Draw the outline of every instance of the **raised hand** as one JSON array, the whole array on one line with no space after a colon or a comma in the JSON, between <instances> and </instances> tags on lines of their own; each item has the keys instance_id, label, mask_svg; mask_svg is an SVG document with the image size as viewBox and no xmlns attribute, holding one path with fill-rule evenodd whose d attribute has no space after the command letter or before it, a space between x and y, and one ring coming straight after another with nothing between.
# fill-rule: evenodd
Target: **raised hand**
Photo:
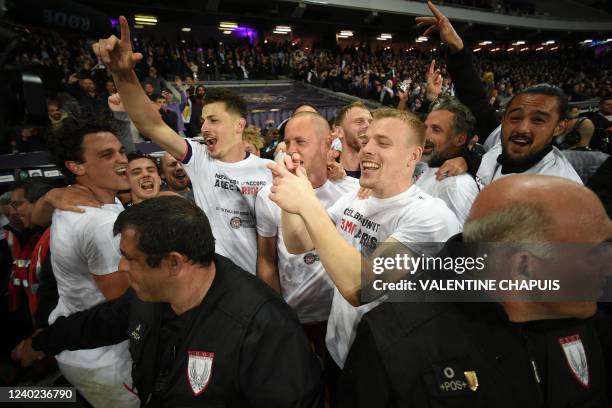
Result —
<instances>
[{"instance_id":1,"label":"raised hand","mask_svg":"<svg viewBox=\"0 0 612 408\"><path fill-rule=\"evenodd\" d=\"M111 111L116 112L125 112L125 109L121 100L119 93L111 94L108 98L108 105Z\"/></svg>"},{"instance_id":2,"label":"raised hand","mask_svg":"<svg viewBox=\"0 0 612 408\"><path fill-rule=\"evenodd\" d=\"M448 45L452 53L456 53L463 49L463 42L446 16L440 12L441 11L428 0L427 5L434 16L420 16L415 19L418 27L427 27L422 36L426 36L435 31L439 31L441 40L447 45Z\"/></svg>"},{"instance_id":3,"label":"raised hand","mask_svg":"<svg viewBox=\"0 0 612 408\"><path fill-rule=\"evenodd\" d=\"M442 91L443 78L439 70L435 68L436 61L434 58L431 63L426 75L427 83L426 93L426 97L428 101L433 102L439 96Z\"/></svg>"},{"instance_id":4,"label":"raised hand","mask_svg":"<svg viewBox=\"0 0 612 408\"><path fill-rule=\"evenodd\" d=\"M273 177L273 184L269 198L285 211L294 214L300 214L302 210L312 205L316 205L318 201L305 170L302 166L296 166L288 155L283 163L269 164L266 166L272 171ZM291 166L291 171L287 166ZM295 175L292 171L295 171Z\"/></svg>"},{"instance_id":5,"label":"raised hand","mask_svg":"<svg viewBox=\"0 0 612 408\"><path fill-rule=\"evenodd\" d=\"M120 16L121 39L113 35L106 39L101 39L92 46L94 52L108 68L114 74L131 71L134 67L136 63L143 59L142 53L133 53L129 28L127 20L124 16Z\"/></svg>"}]
</instances>

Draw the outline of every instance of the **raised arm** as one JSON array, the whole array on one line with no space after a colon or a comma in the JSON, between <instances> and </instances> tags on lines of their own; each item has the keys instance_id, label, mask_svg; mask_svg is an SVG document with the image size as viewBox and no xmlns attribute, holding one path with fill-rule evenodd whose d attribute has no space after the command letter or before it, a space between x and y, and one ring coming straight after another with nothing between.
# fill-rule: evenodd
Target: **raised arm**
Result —
<instances>
[{"instance_id":1,"label":"raised arm","mask_svg":"<svg viewBox=\"0 0 612 408\"><path fill-rule=\"evenodd\" d=\"M133 53L128 23L124 16L120 16L121 39L113 35L106 39L102 39L93 45L94 51L108 67L111 72L125 108L132 121L141 133L150 139L179 160L183 158L186 148L185 141L173 130L164 123L155 105L149 99L142 88L134 70L134 65L144 57L139 53Z\"/></svg>"},{"instance_id":2,"label":"raised arm","mask_svg":"<svg viewBox=\"0 0 612 408\"><path fill-rule=\"evenodd\" d=\"M493 106L489 104L486 91L474 66L471 53L464 45L462 40L448 19L438 8L429 1L427 4L434 16L416 17L418 27L427 27L423 35L427 35L435 31L439 31L441 40L448 46L450 51L447 63L448 71L453 81L457 96L462 103L469 107L477 120L477 131L481 144L499 124L499 120Z\"/></svg>"}]
</instances>

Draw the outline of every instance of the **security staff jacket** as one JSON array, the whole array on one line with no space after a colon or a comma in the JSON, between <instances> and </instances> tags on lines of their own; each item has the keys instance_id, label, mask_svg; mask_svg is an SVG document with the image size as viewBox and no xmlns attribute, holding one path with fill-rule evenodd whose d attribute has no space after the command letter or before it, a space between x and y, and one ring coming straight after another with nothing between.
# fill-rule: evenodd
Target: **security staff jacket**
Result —
<instances>
[{"instance_id":1,"label":"security staff jacket","mask_svg":"<svg viewBox=\"0 0 612 408\"><path fill-rule=\"evenodd\" d=\"M571 319L536 321L519 324L509 322L501 306L494 303L386 303L365 315L358 329L357 337L349 354L342 377L339 393L341 407L494 407L498 408L565 407L607 407L602 351L591 319Z\"/></svg>"},{"instance_id":2,"label":"security staff jacket","mask_svg":"<svg viewBox=\"0 0 612 408\"><path fill-rule=\"evenodd\" d=\"M120 298L56 321L53 325L33 338L33 348L49 354L56 354L65 349L73 350L95 348L128 340L133 363L133 391L137 393L144 407L304 407L319 406L321 402L320 365L310 349L296 316L280 297L262 282L220 255L215 255L216 275L208 292L200 305L176 317L169 304L144 302L130 289Z\"/></svg>"}]
</instances>

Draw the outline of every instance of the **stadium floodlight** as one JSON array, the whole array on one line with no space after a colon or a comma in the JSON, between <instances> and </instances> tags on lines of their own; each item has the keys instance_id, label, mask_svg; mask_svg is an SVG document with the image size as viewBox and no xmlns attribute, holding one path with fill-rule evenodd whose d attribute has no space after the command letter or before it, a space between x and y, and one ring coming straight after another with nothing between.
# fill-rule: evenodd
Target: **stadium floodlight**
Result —
<instances>
[{"instance_id":1,"label":"stadium floodlight","mask_svg":"<svg viewBox=\"0 0 612 408\"><path fill-rule=\"evenodd\" d=\"M416 39L416 42L426 42L428 41L428 37L422 36L421 36Z\"/></svg>"},{"instance_id":2,"label":"stadium floodlight","mask_svg":"<svg viewBox=\"0 0 612 408\"><path fill-rule=\"evenodd\" d=\"M275 27L275 31L285 32L288 33L292 31L291 27L287 26L278 25Z\"/></svg>"},{"instance_id":3,"label":"stadium floodlight","mask_svg":"<svg viewBox=\"0 0 612 408\"><path fill-rule=\"evenodd\" d=\"M481 48L476 48L472 51L474 52L478 52L481 51Z\"/></svg>"},{"instance_id":4,"label":"stadium floodlight","mask_svg":"<svg viewBox=\"0 0 612 408\"><path fill-rule=\"evenodd\" d=\"M348 37L350 37L354 35L353 31L347 30L342 30L341 32L340 30L340 35Z\"/></svg>"},{"instance_id":5,"label":"stadium floodlight","mask_svg":"<svg viewBox=\"0 0 612 408\"><path fill-rule=\"evenodd\" d=\"M510 48L509 48L505 51L510 52L514 50L514 48L512 47Z\"/></svg>"},{"instance_id":6,"label":"stadium floodlight","mask_svg":"<svg viewBox=\"0 0 612 408\"><path fill-rule=\"evenodd\" d=\"M181 30L183 32L190 32L191 30L191 28L187 27L182 27Z\"/></svg>"},{"instance_id":7,"label":"stadium floodlight","mask_svg":"<svg viewBox=\"0 0 612 408\"><path fill-rule=\"evenodd\" d=\"M594 41L591 39L587 39L582 42L586 44L588 43L592 43Z\"/></svg>"},{"instance_id":8,"label":"stadium floodlight","mask_svg":"<svg viewBox=\"0 0 612 408\"><path fill-rule=\"evenodd\" d=\"M523 47L525 48L521 48L520 51L522 52L530 49L527 47Z\"/></svg>"},{"instance_id":9,"label":"stadium floodlight","mask_svg":"<svg viewBox=\"0 0 612 408\"><path fill-rule=\"evenodd\" d=\"M549 50L553 51L558 49L558 47L553 47Z\"/></svg>"},{"instance_id":10,"label":"stadium floodlight","mask_svg":"<svg viewBox=\"0 0 612 408\"><path fill-rule=\"evenodd\" d=\"M156 16L146 15L134 15L134 20L139 24L147 23L151 23L156 24L158 21Z\"/></svg>"},{"instance_id":11,"label":"stadium floodlight","mask_svg":"<svg viewBox=\"0 0 612 408\"><path fill-rule=\"evenodd\" d=\"M381 32L380 37L388 39L392 39L392 34L388 33L382 33Z\"/></svg>"},{"instance_id":12,"label":"stadium floodlight","mask_svg":"<svg viewBox=\"0 0 612 408\"><path fill-rule=\"evenodd\" d=\"M135 22L136 24L150 26L155 26L158 24L151 22L142 21L139 21Z\"/></svg>"},{"instance_id":13,"label":"stadium floodlight","mask_svg":"<svg viewBox=\"0 0 612 408\"><path fill-rule=\"evenodd\" d=\"M338 34L336 36L337 38L341 38L345 39L350 37L349 36Z\"/></svg>"},{"instance_id":14,"label":"stadium floodlight","mask_svg":"<svg viewBox=\"0 0 612 408\"><path fill-rule=\"evenodd\" d=\"M482 46L491 45L492 43L492 41L483 41L478 44L478 45Z\"/></svg>"},{"instance_id":15,"label":"stadium floodlight","mask_svg":"<svg viewBox=\"0 0 612 408\"><path fill-rule=\"evenodd\" d=\"M286 31L285 31L273 30L273 33L277 34L286 35L290 33Z\"/></svg>"},{"instance_id":16,"label":"stadium floodlight","mask_svg":"<svg viewBox=\"0 0 612 408\"><path fill-rule=\"evenodd\" d=\"M540 51L544 49L544 47L539 47L535 49L537 50L535 51Z\"/></svg>"},{"instance_id":17,"label":"stadium floodlight","mask_svg":"<svg viewBox=\"0 0 612 408\"><path fill-rule=\"evenodd\" d=\"M223 34L232 34L232 30L225 30L224 29Z\"/></svg>"},{"instance_id":18,"label":"stadium floodlight","mask_svg":"<svg viewBox=\"0 0 612 408\"><path fill-rule=\"evenodd\" d=\"M388 39L389 38L380 37L380 36L376 38L377 40L382 41L387 41Z\"/></svg>"},{"instance_id":19,"label":"stadium floodlight","mask_svg":"<svg viewBox=\"0 0 612 408\"><path fill-rule=\"evenodd\" d=\"M220 22L218 27L227 30L233 30L237 28L238 26L238 24L233 22Z\"/></svg>"},{"instance_id":20,"label":"stadium floodlight","mask_svg":"<svg viewBox=\"0 0 612 408\"><path fill-rule=\"evenodd\" d=\"M511 45L514 45L512 46L524 45L525 43L525 41L517 41Z\"/></svg>"},{"instance_id":21,"label":"stadium floodlight","mask_svg":"<svg viewBox=\"0 0 612 408\"><path fill-rule=\"evenodd\" d=\"M555 41L554 40L551 40L547 41L541 44L544 45L550 45L555 44Z\"/></svg>"},{"instance_id":22,"label":"stadium floodlight","mask_svg":"<svg viewBox=\"0 0 612 408\"><path fill-rule=\"evenodd\" d=\"M144 27L143 25L139 24L135 24L134 27L136 29L143 29Z\"/></svg>"},{"instance_id":23,"label":"stadium floodlight","mask_svg":"<svg viewBox=\"0 0 612 408\"><path fill-rule=\"evenodd\" d=\"M500 50L500 48L495 48L490 51L492 52L496 52Z\"/></svg>"}]
</instances>

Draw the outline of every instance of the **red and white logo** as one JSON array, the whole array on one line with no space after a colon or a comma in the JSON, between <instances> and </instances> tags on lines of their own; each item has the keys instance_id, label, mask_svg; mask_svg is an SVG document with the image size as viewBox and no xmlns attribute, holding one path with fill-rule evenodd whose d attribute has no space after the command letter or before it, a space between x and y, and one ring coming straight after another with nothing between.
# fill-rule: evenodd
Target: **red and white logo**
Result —
<instances>
[{"instance_id":1,"label":"red and white logo","mask_svg":"<svg viewBox=\"0 0 612 408\"><path fill-rule=\"evenodd\" d=\"M583 344L579 335L577 334L570 336L557 338L565 354L569 366L572 372L581 385L588 389L590 378L586 353Z\"/></svg>"},{"instance_id":2,"label":"red and white logo","mask_svg":"<svg viewBox=\"0 0 612 408\"><path fill-rule=\"evenodd\" d=\"M198 351L188 351L187 377L194 396L200 395L207 387L211 378L213 365L214 353Z\"/></svg>"}]
</instances>

